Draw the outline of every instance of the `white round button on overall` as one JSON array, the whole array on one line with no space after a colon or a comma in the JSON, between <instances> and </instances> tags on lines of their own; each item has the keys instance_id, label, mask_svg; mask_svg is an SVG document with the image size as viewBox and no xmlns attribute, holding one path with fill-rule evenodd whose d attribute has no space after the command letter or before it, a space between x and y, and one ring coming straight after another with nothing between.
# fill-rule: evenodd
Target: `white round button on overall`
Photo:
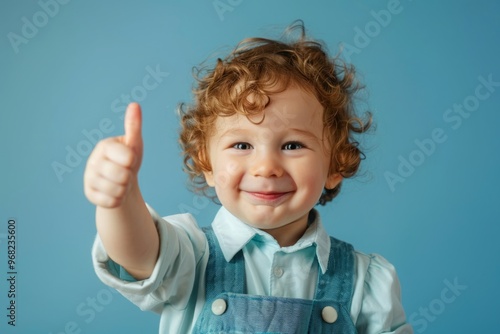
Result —
<instances>
[{"instance_id":1,"label":"white round button on overall","mask_svg":"<svg viewBox=\"0 0 500 334\"><path fill-rule=\"evenodd\" d=\"M275 267L273 271L274 275L279 278L280 277L284 274L284 269L281 267Z\"/></svg>"},{"instance_id":2,"label":"white round button on overall","mask_svg":"<svg viewBox=\"0 0 500 334\"><path fill-rule=\"evenodd\" d=\"M214 315L221 315L226 311L227 307L226 301L223 299L216 299L212 304L211 309Z\"/></svg>"},{"instance_id":3,"label":"white round button on overall","mask_svg":"<svg viewBox=\"0 0 500 334\"><path fill-rule=\"evenodd\" d=\"M322 313L322 317L325 322L329 323L333 323L337 320L338 316L337 311L331 306L327 306L323 308Z\"/></svg>"}]
</instances>

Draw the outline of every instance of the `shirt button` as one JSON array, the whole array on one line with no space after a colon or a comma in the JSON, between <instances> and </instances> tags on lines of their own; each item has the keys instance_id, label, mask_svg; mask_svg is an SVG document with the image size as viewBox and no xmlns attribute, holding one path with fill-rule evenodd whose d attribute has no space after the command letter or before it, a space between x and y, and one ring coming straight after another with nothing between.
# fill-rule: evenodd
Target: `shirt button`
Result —
<instances>
[{"instance_id":1,"label":"shirt button","mask_svg":"<svg viewBox=\"0 0 500 334\"><path fill-rule=\"evenodd\" d=\"M337 311L331 306L327 306L323 308L322 313L322 317L325 322L329 323L333 323L337 320L338 316Z\"/></svg>"},{"instance_id":2,"label":"shirt button","mask_svg":"<svg viewBox=\"0 0 500 334\"><path fill-rule=\"evenodd\" d=\"M274 275L274 276L278 277L278 278L282 276L284 272L284 269L281 267L275 267L273 271Z\"/></svg>"},{"instance_id":3,"label":"shirt button","mask_svg":"<svg viewBox=\"0 0 500 334\"><path fill-rule=\"evenodd\" d=\"M213 313L213 314L218 316L223 314L226 311L227 307L226 301L223 299L216 299L212 304L211 309Z\"/></svg>"}]
</instances>

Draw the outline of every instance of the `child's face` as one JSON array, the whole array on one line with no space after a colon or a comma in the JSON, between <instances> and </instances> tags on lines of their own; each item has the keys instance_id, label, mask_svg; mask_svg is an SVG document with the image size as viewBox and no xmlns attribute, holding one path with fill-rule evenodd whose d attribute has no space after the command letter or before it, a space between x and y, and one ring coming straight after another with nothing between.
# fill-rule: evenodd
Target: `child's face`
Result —
<instances>
[{"instance_id":1,"label":"child's face","mask_svg":"<svg viewBox=\"0 0 500 334\"><path fill-rule=\"evenodd\" d=\"M252 116L251 121L245 116L237 114L227 117L218 117L213 134L208 140L208 154L213 171L204 173L208 185L213 186L220 201L230 212L246 223L262 230L266 230L280 242L296 242L286 237L295 234L297 240L306 229L308 212L314 207L322 193L324 187L333 188L342 180L338 174L329 175L330 163L330 148L327 140L323 138L323 107L314 96L295 86L291 86L284 91L270 96L270 101L263 112L265 117L263 122L259 123L263 115Z\"/></svg>"}]
</instances>

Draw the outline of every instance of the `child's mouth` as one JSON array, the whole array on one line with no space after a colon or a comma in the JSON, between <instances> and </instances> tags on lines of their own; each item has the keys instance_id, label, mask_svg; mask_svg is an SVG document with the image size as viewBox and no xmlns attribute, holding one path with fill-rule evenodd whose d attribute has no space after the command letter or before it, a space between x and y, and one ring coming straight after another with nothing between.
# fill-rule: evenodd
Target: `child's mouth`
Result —
<instances>
[{"instance_id":1,"label":"child's mouth","mask_svg":"<svg viewBox=\"0 0 500 334\"><path fill-rule=\"evenodd\" d=\"M246 192L250 197L253 200L257 202L261 202L265 204L276 204L280 202L287 197L292 192L257 192L250 191Z\"/></svg>"}]
</instances>

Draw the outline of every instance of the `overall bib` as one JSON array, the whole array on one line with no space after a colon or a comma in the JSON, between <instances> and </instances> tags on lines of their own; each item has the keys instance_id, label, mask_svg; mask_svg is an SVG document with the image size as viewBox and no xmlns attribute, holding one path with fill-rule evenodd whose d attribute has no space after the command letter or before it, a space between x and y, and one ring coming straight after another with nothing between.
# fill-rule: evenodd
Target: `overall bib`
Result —
<instances>
[{"instance_id":1,"label":"overall bib","mask_svg":"<svg viewBox=\"0 0 500 334\"><path fill-rule=\"evenodd\" d=\"M354 325L350 317L351 298L353 293L354 267L354 253L351 245L331 237L331 246L327 272L319 273L316 291L314 300L252 295L246 294L246 286L245 265L242 251L238 252L230 262L226 261L221 250L217 239L211 227L205 227L204 231L207 237L210 252L206 272L206 302L192 333L242 334L269 333L278 334L296 334L308 333L315 334L328 333L351 334L357 333Z\"/></svg>"}]
</instances>

